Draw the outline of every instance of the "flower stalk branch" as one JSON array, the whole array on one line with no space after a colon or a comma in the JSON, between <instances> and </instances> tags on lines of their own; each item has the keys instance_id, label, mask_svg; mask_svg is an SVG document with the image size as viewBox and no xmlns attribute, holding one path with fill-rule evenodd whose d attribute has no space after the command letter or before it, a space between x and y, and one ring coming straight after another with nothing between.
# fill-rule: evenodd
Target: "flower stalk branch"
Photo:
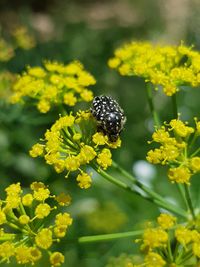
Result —
<instances>
[{"instance_id":1,"label":"flower stalk branch","mask_svg":"<svg viewBox=\"0 0 200 267\"><path fill-rule=\"evenodd\" d=\"M136 231L132 231L121 233L105 234L101 235L87 236L80 237L78 240L79 243L83 243L98 242L108 241L117 239L126 238L134 237L142 235L144 231L142 230L138 230Z\"/></svg>"},{"instance_id":2,"label":"flower stalk branch","mask_svg":"<svg viewBox=\"0 0 200 267\"><path fill-rule=\"evenodd\" d=\"M164 199L156 193L150 189L139 182L140 183L136 182L135 185L137 186L143 191L149 195L147 196L146 196L140 193L136 188L132 187L121 181L115 178L111 175L99 168L98 166L94 165L93 164L93 168L103 177L110 182L111 182L119 187L123 188L125 190L138 195L147 200L158 205L158 206L168 210L169 211L173 212L176 214L185 218L187 218L187 213L183 210L169 203Z\"/></svg>"}]
</instances>

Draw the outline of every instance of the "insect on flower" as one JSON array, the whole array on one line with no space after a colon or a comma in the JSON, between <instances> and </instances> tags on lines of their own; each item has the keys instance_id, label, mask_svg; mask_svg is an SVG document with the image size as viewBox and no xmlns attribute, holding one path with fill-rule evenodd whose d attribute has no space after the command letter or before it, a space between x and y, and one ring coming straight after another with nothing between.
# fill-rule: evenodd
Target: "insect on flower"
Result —
<instances>
[{"instance_id":1,"label":"insect on flower","mask_svg":"<svg viewBox=\"0 0 200 267\"><path fill-rule=\"evenodd\" d=\"M103 96L98 96L93 99L91 110L92 114L96 120L97 124L98 130L106 134L111 142L115 142L119 136L119 135L123 129L124 125L126 121L126 117L125 117L123 109L120 107L116 100L112 99L111 97L102 95Z\"/></svg>"}]
</instances>

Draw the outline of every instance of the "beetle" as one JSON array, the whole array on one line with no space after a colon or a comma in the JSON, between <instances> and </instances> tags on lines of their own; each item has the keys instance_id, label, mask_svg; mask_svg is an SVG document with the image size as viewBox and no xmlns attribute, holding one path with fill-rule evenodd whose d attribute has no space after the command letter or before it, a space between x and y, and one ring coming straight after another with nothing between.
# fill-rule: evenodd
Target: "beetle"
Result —
<instances>
[{"instance_id":1,"label":"beetle","mask_svg":"<svg viewBox=\"0 0 200 267\"><path fill-rule=\"evenodd\" d=\"M92 106L90 110L94 118L96 119L97 123L97 130L102 132L109 137L109 141L114 142L117 140L120 134L124 127L126 120L123 109L120 107L116 100L109 96L101 95L102 96L97 96L93 99Z\"/></svg>"}]
</instances>

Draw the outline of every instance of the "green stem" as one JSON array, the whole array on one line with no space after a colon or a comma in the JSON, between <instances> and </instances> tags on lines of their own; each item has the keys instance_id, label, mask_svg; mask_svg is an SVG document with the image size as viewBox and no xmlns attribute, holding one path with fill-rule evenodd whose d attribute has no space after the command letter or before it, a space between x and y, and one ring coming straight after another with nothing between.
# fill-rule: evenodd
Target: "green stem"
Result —
<instances>
[{"instance_id":1,"label":"green stem","mask_svg":"<svg viewBox=\"0 0 200 267\"><path fill-rule=\"evenodd\" d=\"M159 128L160 126L160 120L158 115L156 111L155 110L153 99L152 85L149 83L147 83L147 98L148 102L153 118L155 126Z\"/></svg>"},{"instance_id":2,"label":"green stem","mask_svg":"<svg viewBox=\"0 0 200 267\"><path fill-rule=\"evenodd\" d=\"M200 152L200 148L198 148L193 154L192 153L190 157L193 157Z\"/></svg>"},{"instance_id":3,"label":"green stem","mask_svg":"<svg viewBox=\"0 0 200 267\"><path fill-rule=\"evenodd\" d=\"M193 255L194 257L193 251L188 251L190 252L185 253L185 256L184 254L182 255L181 256L179 260L178 259L177 264L181 265L182 264L189 260Z\"/></svg>"},{"instance_id":4,"label":"green stem","mask_svg":"<svg viewBox=\"0 0 200 267\"><path fill-rule=\"evenodd\" d=\"M177 101L176 94L173 94L171 98L172 102L173 117L176 119L178 118Z\"/></svg>"},{"instance_id":5,"label":"green stem","mask_svg":"<svg viewBox=\"0 0 200 267\"><path fill-rule=\"evenodd\" d=\"M188 208L188 204L186 198L185 197L185 193L183 188L181 184L177 183L176 184L177 188L184 203L186 207L187 208Z\"/></svg>"},{"instance_id":6,"label":"green stem","mask_svg":"<svg viewBox=\"0 0 200 267\"><path fill-rule=\"evenodd\" d=\"M92 167L103 177L107 180L120 187L124 189L129 192L136 194L149 201L155 203L161 207L173 212L185 218L187 218L187 213L185 213L185 211L171 204L166 202L163 198L153 191L140 183L139 184L141 189L150 196L146 196L142 194L136 190L131 186L130 186L119 180L110 175L101 169L97 166L93 164L93 166ZM138 185L137 183L134 185Z\"/></svg>"},{"instance_id":7,"label":"green stem","mask_svg":"<svg viewBox=\"0 0 200 267\"><path fill-rule=\"evenodd\" d=\"M4 235L0 237L0 241L7 241L15 239L15 236L17 235L13 234L2 234Z\"/></svg>"},{"instance_id":8,"label":"green stem","mask_svg":"<svg viewBox=\"0 0 200 267\"><path fill-rule=\"evenodd\" d=\"M189 188L189 186L185 184L184 183L185 195L188 205L189 209L194 220L196 220L195 214L191 198Z\"/></svg>"},{"instance_id":9,"label":"green stem","mask_svg":"<svg viewBox=\"0 0 200 267\"><path fill-rule=\"evenodd\" d=\"M144 231L143 230L139 230L137 231L133 231L121 233L105 234L101 235L87 236L80 237L78 240L79 244L80 243L99 242L112 240L117 239L125 238L134 237L142 235Z\"/></svg>"},{"instance_id":10,"label":"green stem","mask_svg":"<svg viewBox=\"0 0 200 267\"><path fill-rule=\"evenodd\" d=\"M113 160L112 166L117 170L123 175L136 185L146 193L150 195L150 196L162 201L163 201L163 198L158 194L143 184L132 175L125 170L116 163Z\"/></svg>"},{"instance_id":11,"label":"green stem","mask_svg":"<svg viewBox=\"0 0 200 267\"><path fill-rule=\"evenodd\" d=\"M168 253L170 260L170 262L173 262L174 259L173 258L171 247L170 240L168 237L168 242L167 247Z\"/></svg>"},{"instance_id":12,"label":"green stem","mask_svg":"<svg viewBox=\"0 0 200 267\"><path fill-rule=\"evenodd\" d=\"M112 166L114 167L122 174L137 186L151 197L151 202L153 202L157 204L162 207L172 211L176 213L177 213L177 210L179 210L179 215L182 214L181 216L183 216L183 214L185 214L184 217L187 218L187 215L184 210L180 209L169 203L168 204L164 198L158 194L151 189L146 186L140 182L133 176L121 167L116 163L115 164L114 160ZM144 197L144 196L140 194L140 196ZM170 210L169 208L170 205ZM153 198L153 201L152 200Z\"/></svg>"},{"instance_id":13,"label":"green stem","mask_svg":"<svg viewBox=\"0 0 200 267\"><path fill-rule=\"evenodd\" d=\"M13 223L9 222L5 223L8 225L12 228L19 231L24 233L27 234L28 233L27 230L23 229L24 228L19 228L18 226Z\"/></svg>"}]
</instances>

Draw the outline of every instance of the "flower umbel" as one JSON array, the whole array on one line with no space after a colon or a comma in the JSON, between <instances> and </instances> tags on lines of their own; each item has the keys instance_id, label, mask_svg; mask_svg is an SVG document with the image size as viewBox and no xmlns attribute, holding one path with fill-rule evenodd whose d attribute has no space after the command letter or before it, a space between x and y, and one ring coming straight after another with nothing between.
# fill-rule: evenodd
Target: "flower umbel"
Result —
<instances>
[{"instance_id":1,"label":"flower umbel","mask_svg":"<svg viewBox=\"0 0 200 267\"><path fill-rule=\"evenodd\" d=\"M0 258L1 262L8 262L13 256L18 264L26 264L30 263L33 264L39 260L43 255L47 251L50 256L50 261L53 266L60 266L64 261L64 256L59 252L51 252L51 248L54 243L59 242L60 238L64 237L68 228L73 223L69 213L64 212L64 213L56 211L56 216L55 213L55 209L57 210L60 203L57 199L58 197L51 195L49 190L42 182L33 182L30 187L31 192L23 193L20 183L12 184L5 189L6 193L6 198L1 200L0 217L1 232L0 235ZM48 220L44 220L51 214L51 220L53 224L49 224ZM52 200L49 202L50 198L54 200L54 206L52 206ZM62 230L62 235L60 235L60 231L57 230L61 228ZM56 219L52 220L54 215Z\"/></svg>"},{"instance_id":2,"label":"flower umbel","mask_svg":"<svg viewBox=\"0 0 200 267\"><path fill-rule=\"evenodd\" d=\"M74 117L72 114L61 117L52 125L51 129L46 131L45 136L44 144L35 144L30 151L30 155L33 157L42 156L45 158L47 164L53 165L57 173L60 173L67 170L67 178L70 172L79 172L76 179L80 188L85 189L91 187L91 174L87 174L87 167L94 163L104 170L108 168L112 163L112 156L110 148L118 148L121 144L119 137L116 142L110 142L107 136L102 133L96 132L96 122L89 111L80 111Z\"/></svg>"},{"instance_id":3,"label":"flower umbel","mask_svg":"<svg viewBox=\"0 0 200 267\"><path fill-rule=\"evenodd\" d=\"M190 262L191 266L196 266L199 261L200 256L199 252L200 242L200 234L199 229L197 224L190 225L190 223L186 224L177 223L177 218L170 214L162 213L157 219L157 224L149 223L149 225L144 231L142 242L141 249L145 254L144 261L145 265L141 264L132 266L136 267L145 266L151 267L158 266L156 267L169 266L187 266ZM139 240L135 241L138 242Z\"/></svg>"},{"instance_id":4,"label":"flower umbel","mask_svg":"<svg viewBox=\"0 0 200 267\"><path fill-rule=\"evenodd\" d=\"M171 182L190 184L191 176L200 171L200 158L198 155L198 148L194 151L194 145L196 142L199 135L197 127L190 127L187 123L182 121L179 119L172 119L169 124L165 123L165 125L155 131L152 136L153 142L160 144L160 147L153 150L150 150L147 154L147 159L150 163L155 164L169 165L168 176Z\"/></svg>"},{"instance_id":5,"label":"flower umbel","mask_svg":"<svg viewBox=\"0 0 200 267\"><path fill-rule=\"evenodd\" d=\"M114 57L109 60L108 64L110 68L117 69L121 75L128 76L136 75L144 78L146 82L150 82L154 85L156 89L160 86L162 86L164 92L167 96L171 96L178 91L180 86L184 85L188 85L192 87L198 87L200 83L200 53L192 49L192 47L187 47L182 43L178 46L162 46L156 45L146 42L132 42L119 48L115 52Z\"/></svg>"},{"instance_id":6,"label":"flower umbel","mask_svg":"<svg viewBox=\"0 0 200 267\"><path fill-rule=\"evenodd\" d=\"M13 93L10 98L11 103L23 102L25 97L28 97L34 100L34 102L37 106L37 109L42 113L47 113L53 105L65 104L69 106L74 106L77 101L84 101L88 102L92 101L93 97L93 93L87 87L96 83L95 79L90 73L86 71L81 63L77 61L72 62L66 65L56 62L44 61L44 67L28 67L26 72L19 76L16 82L13 87Z\"/></svg>"}]
</instances>

